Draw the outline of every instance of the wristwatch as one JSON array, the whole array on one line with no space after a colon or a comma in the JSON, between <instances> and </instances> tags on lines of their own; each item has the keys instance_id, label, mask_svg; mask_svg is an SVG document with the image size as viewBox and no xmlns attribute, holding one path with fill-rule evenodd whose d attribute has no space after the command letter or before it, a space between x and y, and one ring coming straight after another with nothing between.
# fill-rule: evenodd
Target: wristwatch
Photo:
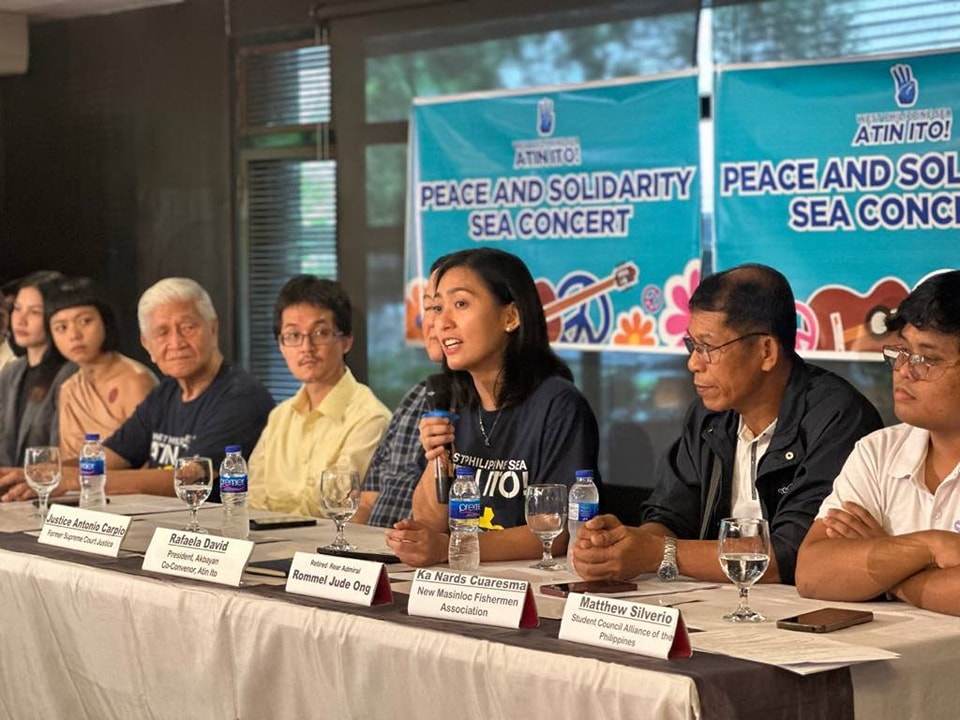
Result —
<instances>
[{"instance_id":1,"label":"wristwatch","mask_svg":"<svg viewBox=\"0 0 960 720\"><path fill-rule=\"evenodd\" d=\"M664 538L664 545L663 558L657 573L659 579L666 582L675 580L679 574L676 558L677 548L677 540L673 537L668 536Z\"/></svg>"}]
</instances>

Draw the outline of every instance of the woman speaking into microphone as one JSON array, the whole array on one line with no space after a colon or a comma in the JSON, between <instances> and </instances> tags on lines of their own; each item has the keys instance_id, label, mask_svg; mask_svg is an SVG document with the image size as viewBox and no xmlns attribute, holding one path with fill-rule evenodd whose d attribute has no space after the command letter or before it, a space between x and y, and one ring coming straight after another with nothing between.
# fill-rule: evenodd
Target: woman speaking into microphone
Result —
<instances>
[{"instance_id":1,"label":"woman speaking into microphone","mask_svg":"<svg viewBox=\"0 0 960 720\"><path fill-rule=\"evenodd\" d=\"M474 472L481 499L480 562L539 558L544 547L524 523L524 498L526 486L546 483L573 484L576 470L597 468L598 426L589 404L573 384L569 367L550 349L543 310L533 278L521 259L497 249L481 248L452 253L436 272L435 329L443 348L445 373L451 378L453 404L460 416L455 426L445 417L425 417L421 422L421 440L428 463L413 495L413 519L400 521L387 534L387 542L402 561L418 567L447 562L449 509L438 501L433 460L439 457L448 465L469 466ZM568 541L565 532L554 541L553 553L562 554Z\"/></svg>"}]
</instances>

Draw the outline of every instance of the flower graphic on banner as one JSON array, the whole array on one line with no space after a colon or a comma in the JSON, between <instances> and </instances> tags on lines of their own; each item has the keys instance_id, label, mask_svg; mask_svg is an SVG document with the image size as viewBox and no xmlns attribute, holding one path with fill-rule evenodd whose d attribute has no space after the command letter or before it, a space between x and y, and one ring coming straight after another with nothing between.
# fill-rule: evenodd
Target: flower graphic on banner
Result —
<instances>
[{"instance_id":1,"label":"flower graphic on banner","mask_svg":"<svg viewBox=\"0 0 960 720\"><path fill-rule=\"evenodd\" d=\"M798 318L798 325L795 345L797 351L809 351L816 350L819 340L819 326L817 318L812 309L805 303L799 301L795 301L796 310Z\"/></svg>"},{"instance_id":2,"label":"flower graphic on banner","mask_svg":"<svg viewBox=\"0 0 960 720\"><path fill-rule=\"evenodd\" d=\"M423 283L421 277L411 281L408 285L407 292L405 298L405 339L409 342L422 342L422 311L421 307L423 290L422 292Z\"/></svg>"},{"instance_id":3,"label":"flower graphic on banner","mask_svg":"<svg viewBox=\"0 0 960 720\"><path fill-rule=\"evenodd\" d=\"M689 324L690 315L689 302L692 295L699 284L701 275L700 259L692 259L686 265L682 275L672 275L664 285L665 306L659 317L659 335L665 346L672 347L681 345Z\"/></svg>"},{"instance_id":4,"label":"flower graphic on banner","mask_svg":"<svg viewBox=\"0 0 960 720\"><path fill-rule=\"evenodd\" d=\"M620 313L617 319L617 329L614 333L612 340L614 345L635 346L654 346L658 343L654 318L647 315L638 307L634 306L628 312Z\"/></svg>"}]
</instances>

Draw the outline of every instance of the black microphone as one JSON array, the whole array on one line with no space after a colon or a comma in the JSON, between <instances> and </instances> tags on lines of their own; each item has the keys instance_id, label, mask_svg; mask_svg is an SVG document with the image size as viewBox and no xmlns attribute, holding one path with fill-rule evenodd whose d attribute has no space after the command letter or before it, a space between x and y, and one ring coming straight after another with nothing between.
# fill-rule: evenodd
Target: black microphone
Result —
<instances>
[{"instance_id":1,"label":"black microphone","mask_svg":"<svg viewBox=\"0 0 960 720\"><path fill-rule=\"evenodd\" d=\"M429 407L432 412L450 415L452 396L452 390L450 378L441 372L428 377L426 382L427 386L426 394ZM436 490L438 501L442 504L448 503L450 486L450 480L446 472L442 456L434 459ZM452 444L445 447L451 458L453 450Z\"/></svg>"}]
</instances>

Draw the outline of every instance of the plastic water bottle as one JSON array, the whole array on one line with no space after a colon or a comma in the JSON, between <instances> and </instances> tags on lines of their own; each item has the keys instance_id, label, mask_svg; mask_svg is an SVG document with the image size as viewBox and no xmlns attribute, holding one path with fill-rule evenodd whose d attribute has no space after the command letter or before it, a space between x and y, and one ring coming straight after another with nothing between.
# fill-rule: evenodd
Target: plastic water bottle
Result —
<instances>
[{"instance_id":1,"label":"plastic water bottle","mask_svg":"<svg viewBox=\"0 0 960 720\"><path fill-rule=\"evenodd\" d=\"M226 447L226 455L220 466L219 478L222 508L223 508L223 525L222 530L223 536L245 539L249 536L249 516L247 504L248 474L247 465L241 453L242 449L240 445L231 445Z\"/></svg>"},{"instance_id":2,"label":"plastic water bottle","mask_svg":"<svg viewBox=\"0 0 960 720\"><path fill-rule=\"evenodd\" d=\"M101 510L106 510L106 496L105 492L106 476L105 452L100 442L100 436L96 433L85 433L84 442L79 455L79 479L81 492L79 506L84 509Z\"/></svg>"},{"instance_id":3,"label":"plastic water bottle","mask_svg":"<svg viewBox=\"0 0 960 720\"><path fill-rule=\"evenodd\" d=\"M475 480L473 467L457 466L453 484L450 490L449 505L449 524L450 536L448 552L448 562L451 569L464 572L472 572L478 569L480 560L479 543L479 520L481 513L481 504L478 486Z\"/></svg>"},{"instance_id":4,"label":"plastic water bottle","mask_svg":"<svg viewBox=\"0 0 960 720\"><path fill-rule=\"evenodd\" d=\"M569 536L568 547L572 548L577 536L578 531L581 525L596 516L599 512L599 493L594 481L594 470L577 470L575 474L575 481L568 491L568 528Z\"/></svg>"}]
</instances>

